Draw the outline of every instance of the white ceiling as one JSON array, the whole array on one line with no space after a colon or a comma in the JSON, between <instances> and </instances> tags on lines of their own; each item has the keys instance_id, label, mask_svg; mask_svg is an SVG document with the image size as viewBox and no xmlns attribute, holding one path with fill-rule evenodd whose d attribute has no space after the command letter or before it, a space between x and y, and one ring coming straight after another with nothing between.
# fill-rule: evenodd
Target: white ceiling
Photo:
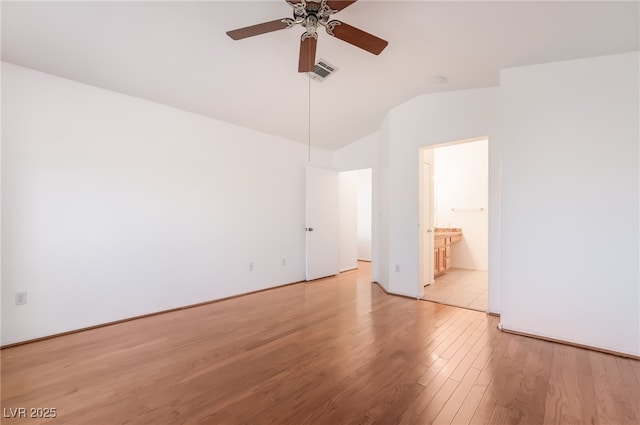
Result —
<instances>
[{"instance_id":1,"label":"white ceiling","mask_svg":"<svg viewBox=\"0 0 640 425\"><path fill-rule=\"evenodd\" d=\"M301 26L234 42L224 33L228 30L291 16L291 8L282 0L259 1L139 2L117 1L110 2L2 1L2 60L122 93L136 96L304 143L308 140L309 79L296 71ZM317 55L340 69L323 83L311 82L311 144L334 150L377 130L389 109L413 97L428 92L497 86L502 68L639 50L639 5L638 1L616 2L526 2L516 1L498 2L359 1L333 17L390 41L389 46L377 57L332 37L320 30ZM446 76L448 83L440 86L432 80L435 75Z\"/></svg>"}]
</instances>

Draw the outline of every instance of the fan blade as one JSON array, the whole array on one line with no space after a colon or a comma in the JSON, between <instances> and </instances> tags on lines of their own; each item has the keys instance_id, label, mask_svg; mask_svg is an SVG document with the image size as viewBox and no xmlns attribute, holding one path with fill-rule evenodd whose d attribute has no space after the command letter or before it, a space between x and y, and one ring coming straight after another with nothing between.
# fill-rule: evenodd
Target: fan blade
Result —
<instances>
[{"instance_id":1,"label":"fan blade","mask_svg":"<svg viewBox=\"0 0 640 425\"><path fill-rule=\"evenodd\" d=\"M340 11L344 9L357 1L358 0L328 0L327 5L333 10Z\"/></svg>"},{"instance_id":2,"label":"fan blade","mask_svg":"<svg viewBox=\"0 0 640 425\"><path fill-rule=\"evenodd\" d=\"M336 20L328 22L327 29L327 33L337 38L376 55L380 54L388 44L388 42L364 31L357 28Z\"/></svg>"},{"instance_id":3,"label":"fan blade","mask_svg":"<svg viewBox=\"0 0 640 425\"><path fill-rule=\"evenodd\" d=\"M250 26L229 31L226 34L234 40L238 40L266 33L284 29L288 27L288 24L282 20L275 20L273 21L266 22L259 24Z\"/></svg>"},{"instance_id":4,"label":"fan blade","mask_svg":"<svg viewBox=\"0 0 640 425\"><path fill-rule=\"evenodd\" d=\"M310 72L314 69L315 63L316 48L317 44L317 39L313 37L306 38L301 38L298 72Z\"/></svg>"}]
</instances>

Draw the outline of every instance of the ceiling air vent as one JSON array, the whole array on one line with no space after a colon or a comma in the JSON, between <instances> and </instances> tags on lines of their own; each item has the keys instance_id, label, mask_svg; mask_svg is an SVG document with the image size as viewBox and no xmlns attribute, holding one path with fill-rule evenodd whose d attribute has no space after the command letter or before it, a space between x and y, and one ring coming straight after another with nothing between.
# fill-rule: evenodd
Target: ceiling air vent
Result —
<instances>
[{"instance_id":1,"label":"ceiling air vent","mask_svg":"<svg viewBox=\"0 0 640 425\"><path fill-rule=\"evenodd\" d=\"M315 65L313 71L309 74L311 78L317 81L322 82L338 69L323 59L320 59Z\"/></svg>"}]
</instances>

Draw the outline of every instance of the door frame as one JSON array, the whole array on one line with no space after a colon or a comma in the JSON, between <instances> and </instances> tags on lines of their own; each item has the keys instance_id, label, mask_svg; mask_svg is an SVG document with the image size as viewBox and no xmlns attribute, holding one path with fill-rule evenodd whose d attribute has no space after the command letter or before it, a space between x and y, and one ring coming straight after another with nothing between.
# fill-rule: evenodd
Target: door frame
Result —
<instances>
[{"instance_id":1,"label":"door frame","mask_svg":"<svg viewBox=\"0 0 640 425\"><path fill-rule=\"evenodd\" d=\"M433 169L433 160L425 157L434 149L426 148L420 150L419 173L419 262L419 283L418 292L420 299L424 294L424 286L434 283L434 259L432 254L434 241L433 237L434 221L434 209L433 204L434 200Z\"/></svg>"},{"instance_id":2,"label":"door frame","mask_svg":"<svg viewBox=\"0 0 640 425\"><path fill-rule=\"evenodd\" d=\"M437 148L487 140L489 152L489 161L491 161L491 143L488 136L479 136L471 138L442 143L441 144L424 146L418 148L419 167L419 179L418 183L419 191L419 201L418 205L419 223L421 222L423 213L422 209L426 207L423 203L423 179L424 167L423 162L426 151L432 151ZM418 247L419 254L418 262L419 270L417 283L419 298L424 297L423 272L428 272L425 268L424 260L425 250L421 229L418 226L419 249ZM431 209L432 231L435 225L434 216L434 182L431 178L431 199L429 207ZM490 226L492 215L492 208L488 208L488 243L491 244L491 238L492 234ZM490 311L489 305L491 304L492 290L492 283L490 278L488 284L488 293L489 299L487 311ZM491 206L491 200L490 185L487 181L487 206ZM429 255L430 270L433 272L433 254ZM431 232L431 249L429 253L433 252L433 232ZM489 257L488 266L491 266L491 251L489 248ZM432 277L430 283L434 283L435 279ZM432 171L435 164L431 161ZM490 163L488 167L490 170Z\"/></svg>"}]
</instances>

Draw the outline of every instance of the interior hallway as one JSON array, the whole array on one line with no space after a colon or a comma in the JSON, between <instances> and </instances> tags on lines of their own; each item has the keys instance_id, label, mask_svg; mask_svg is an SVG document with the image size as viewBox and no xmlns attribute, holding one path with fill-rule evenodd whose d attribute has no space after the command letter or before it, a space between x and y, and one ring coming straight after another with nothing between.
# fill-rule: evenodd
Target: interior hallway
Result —
<instances>
[{"instance_id":1,"label":"interior hallway","mask_svg":"<svg viewBox=\"0 0 640 425\"><path fill-rule=\"evenodd\" d=\"M482 271L452 268L442 275L435 279L435 283L424 287L424 295L422 299L449 305L471 309L486 312L488 305L488 272Z\"/></svg>"}]
</instances>

